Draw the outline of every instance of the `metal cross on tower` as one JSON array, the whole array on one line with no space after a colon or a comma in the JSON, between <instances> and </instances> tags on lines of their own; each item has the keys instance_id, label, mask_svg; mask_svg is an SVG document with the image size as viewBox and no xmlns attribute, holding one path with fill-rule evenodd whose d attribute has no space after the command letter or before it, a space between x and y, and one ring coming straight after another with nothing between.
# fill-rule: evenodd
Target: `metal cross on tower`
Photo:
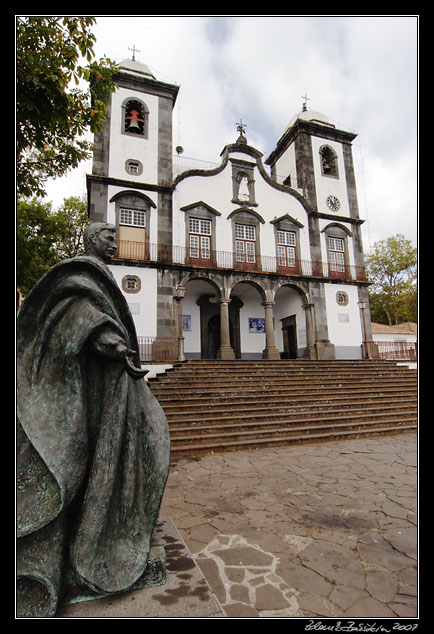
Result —
<instances>
[{"instance_id":1,"label":"metal cross on tower","mask_svg":"<svg viewBox=\"0 0 434 634\"><path fill-rule=\"evenodd\" d=\"M307 101L311 99L306 96L308 95L305 95L301 97L304 101L303 102L302 110L305 111L307 110Z\"/></svg>"},{"instance_id":2,"label":"metal cross on tower","mask_svg":"<svg viewBox=\"0 0 434 634\"><path fill-rule=\"evenodd\" d=\"M128 50L131 50L133 52L132 59L134 62L135 60L135 53L137 52L141 52L140 50L136 49L135 45L133 43L133 47L131 49L129 46Z\"/></svg>"},{"instance_id":3,"label":"metal cross on tower","mask_svg":"<svg viewBox=\"0 0 434 634\"><path fill-rule=\"evenodd\" d=\"M247 125L242 123L242 119L240 119L240 122L236 124L237 128L237 131L241 134L239 135L244 135L245 130L247 126L245 126Z\"/></svg>"}]
</instances>

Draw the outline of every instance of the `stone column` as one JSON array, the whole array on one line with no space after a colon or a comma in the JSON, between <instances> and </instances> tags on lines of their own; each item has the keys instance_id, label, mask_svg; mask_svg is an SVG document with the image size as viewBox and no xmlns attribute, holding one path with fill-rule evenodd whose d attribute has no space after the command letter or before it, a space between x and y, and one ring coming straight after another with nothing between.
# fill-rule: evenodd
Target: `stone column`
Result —
<instances>
[{"instance_id":1,"label":"stone column","mask_svg":"<svg viewBox=\"0 0 434 634\"><path fill-rule=\"evenodd\" d=\"M306 355L308 359L316 359L315 340L315 333L312 308L313 310L313 304L309 303L303 305L303 309L305 310L306 328L307 350Z\"/></svg>"},{"instance_id":2,"label":"stone column","mask_svg":"<svg viewBox=\"0 0 434 634\"><path fill-rule=\"evenodd\" d=\"M228 304L231 300L223 297L220 301L220 346L217 354L217 358L223 360L231 360L235 359L235 354L230 344L229 314Z\"/></svg>"},{"instance_id":3,"label":"stone column","mask_svg":"<svg viewBox=\"0 0 434 634\"><path fill-rule=\"evenodd\" d=\"M280 359L280 353L275 345L274 328L273 311L274 301L267 301L261 304L265 309L265 328L266 346L262 354L262 359Z\"/></svg>"}]
</instances>

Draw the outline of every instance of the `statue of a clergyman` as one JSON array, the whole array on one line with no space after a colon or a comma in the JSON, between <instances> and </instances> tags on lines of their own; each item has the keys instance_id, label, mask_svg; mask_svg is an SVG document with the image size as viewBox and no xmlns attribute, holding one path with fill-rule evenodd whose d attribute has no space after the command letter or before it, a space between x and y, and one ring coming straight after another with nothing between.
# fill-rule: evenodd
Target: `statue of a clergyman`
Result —
<instances>
[{"instance_id":1,"label":"statue of a clergyman","mask_svg":"<svg viewBox=\"0 0 434 634\"><path fill-rule=\"evenodd\" d=\"M88 226L85 233L85 255L62 261L46 272L24 301L17 317L17 445L18 491L17 594L18 616L51 617L55 615L64 590L65 578L98 594L120 593L131 588L142 576L147 566L151 537L156 524L169 469L170 452L167 422L162 409L143 379L134 324L126 301L107 266L116 251L115 227L104 222Z\"/></svg>"}]
</instances>

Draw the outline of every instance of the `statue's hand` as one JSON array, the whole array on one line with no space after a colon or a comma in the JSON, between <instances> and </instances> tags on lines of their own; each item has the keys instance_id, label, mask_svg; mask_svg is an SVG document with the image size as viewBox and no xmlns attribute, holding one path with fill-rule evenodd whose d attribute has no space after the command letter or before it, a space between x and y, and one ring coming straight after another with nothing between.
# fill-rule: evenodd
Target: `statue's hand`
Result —
<instances>
[{"instance_id":1,"label":"statue's hand","mask_svg":"<svg viewBox=\"0 0 434 634\"><path fill-rule=\"evenodd\" d=\"M124 362L126 370L129 375L136 380L143 378L147 373L148 375L149 370L143 370L135 366L131 358L135 354L135 350L128 350L124 358Z\"/></svg>"}]
</instances>

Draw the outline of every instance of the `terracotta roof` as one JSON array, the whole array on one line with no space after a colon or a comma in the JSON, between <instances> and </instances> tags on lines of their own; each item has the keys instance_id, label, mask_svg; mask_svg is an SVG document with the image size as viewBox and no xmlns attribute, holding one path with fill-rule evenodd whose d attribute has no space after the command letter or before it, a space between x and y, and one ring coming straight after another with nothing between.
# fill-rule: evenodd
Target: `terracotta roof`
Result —
<instances>
[{"instance_id":1,"label":"terracotta roof","mask_svg":"<svg viewBox=\"0 0 434 634\"><path fill-rule=\"evenodd\" d=\"M393 325L389 325L374 323L372 321L371 325L372 333L374 334L389 333L412 334L417 334L417 324L412 322L405 322L401 324Z\"/></svg>"}]
</instances>

